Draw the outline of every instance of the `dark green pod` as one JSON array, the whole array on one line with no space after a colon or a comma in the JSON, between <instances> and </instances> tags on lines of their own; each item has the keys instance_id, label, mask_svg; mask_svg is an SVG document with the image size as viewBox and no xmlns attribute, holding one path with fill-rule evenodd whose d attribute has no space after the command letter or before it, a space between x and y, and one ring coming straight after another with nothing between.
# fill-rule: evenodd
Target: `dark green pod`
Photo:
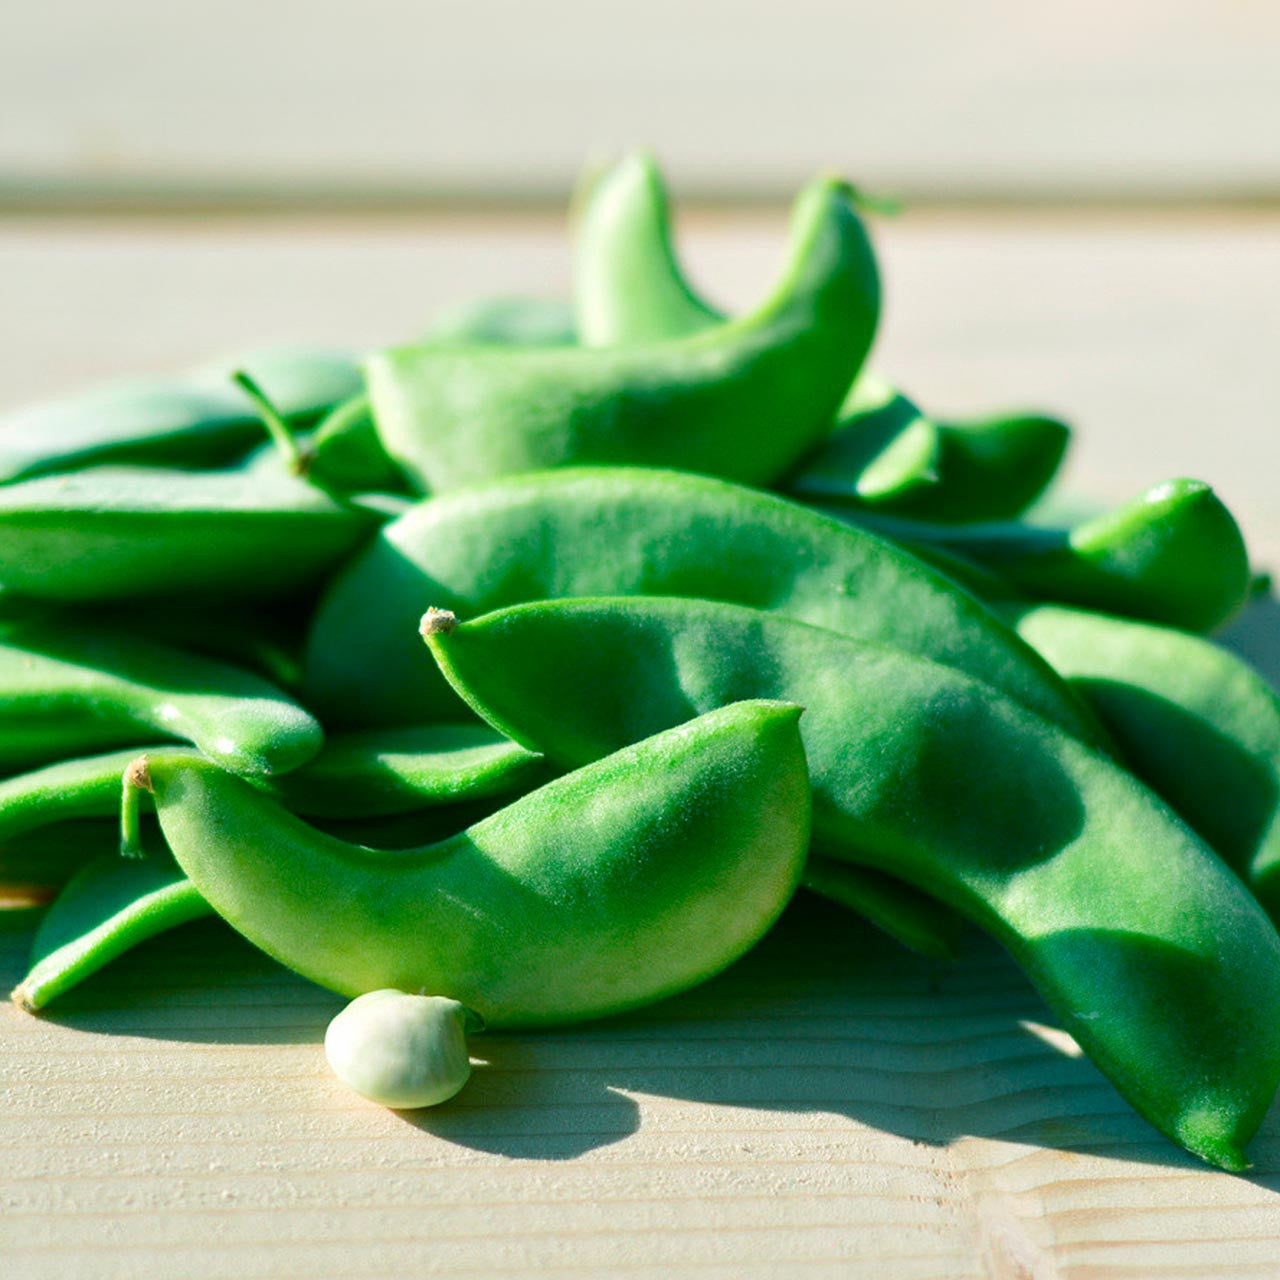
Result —
<instances>
[{"instance_id":1,"label":"dark green pod","mask_svg":"<svg viewBox=\"0 0 1280 1280\"><path fill-rule=\"evenodd\" d=\"M514 607L450 629L440 618L425 631L437 659L456 686L494 726L568 767L729 701L752 697L784 698L807 706L801 727L814 787L813 829L816 850L898 876L974 920L1005 944L1071 1034L1143 1116L1190 1151L1227 1169L1246 1168L1243 1150L1280 1084L1280 936L1243 884L1160 800L1113 762L985 686L938 664L761 612L705 601L630 599L545 602Z\"/></svg>"}]
</instances>

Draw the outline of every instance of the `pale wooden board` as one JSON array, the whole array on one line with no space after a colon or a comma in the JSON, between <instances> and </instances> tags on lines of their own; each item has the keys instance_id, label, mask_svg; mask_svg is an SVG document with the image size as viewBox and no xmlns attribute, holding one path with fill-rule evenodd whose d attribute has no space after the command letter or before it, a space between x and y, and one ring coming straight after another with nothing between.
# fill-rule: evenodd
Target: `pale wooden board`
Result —
<instances>
[{"instance_id":1,"label":"pale wooden board","mask_svg":"<svg viewBox=\"0 0 1280 1280\"><path fill-rule=\"evenodd\" d=\"M1146 1127L1060 1035L1013 966L978 940L962 965L941 968L906 956L833 909L802 905L764 947L715 983L642 1015L573 1032L475 1041L485 1063L458 1102L417 1123L360 1103L329 1077L318 1040L340 1001L287 974L208 923L123 960L42 1020L0 1009L0 1253L4 1273L27 1277L352 1277L373 1275L727 1277L1141 1277L1273 1275L1280 1226L1280 1116L1273 1114L1253 1148L1260 1175L1238 1179L1201 1169ZM923 218L882 229L892 304L881 361L939 407L967 408L1026 398L1058 406L1083 420L1078 485L1113 497L1177 470L1206 473L1235 501L1259 545L1280 549L1271 485L1276 460L1273 286L1280 255L1274 223L1107 222L1079 225ZM568 262L559 225L544 223L100 225L0 224L4 398L14 400L108 373L163 367L237 344L289 339L381 341L412 331L436 305L493 289L563 289ZM759 293L777 250L778 221L758 218L692 227L689 250L702 276L733 306ZM1244 639L1274 675L1280 658L1275 610L1255 615ZM0 984L20 977L28 936L11 921L0 937Z\"/></svg>"},{"instance_id":2,"label":"pale wooden board","mask_svg":"<svg viewBox=\"0 0 1280 1280\"><path fill-rule=\"evenodd\" d=\"M9 199L140 190L253 195L314 189L332 194L556 196L589 153L645 142L658 147L687 191L777 195L821 167L835 166L862 180L951 200L958 196L1209 196L1280 193L1275 127L1280 114L1280 9L1268 0L1085 0L1066 6L987 0L957 6L922 0L873 5L836 0L650 0L643 4L572 0L361 0L226 0L215 9L163 0L62 0L10 7L0 47L0 185Z\"/></svg>"}]
</instances>

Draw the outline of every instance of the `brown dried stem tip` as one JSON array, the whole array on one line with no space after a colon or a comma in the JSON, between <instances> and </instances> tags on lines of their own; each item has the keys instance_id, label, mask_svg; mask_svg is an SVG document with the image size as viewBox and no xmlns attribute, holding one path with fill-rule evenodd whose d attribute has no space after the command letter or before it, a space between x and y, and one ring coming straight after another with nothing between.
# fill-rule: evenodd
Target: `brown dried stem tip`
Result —
<instances>
[{"instance_id":1,"label":"brown dried stem tip","mask_svg":"<svg viewBox=\"0 0 1280 1280\"><path fill-rule=\"evenodd\" d=\"M458 619L454 613L448 610L430 607L423 616L420 623L420 633L424 639L434 635L447 634L453 631L458 625Z\"/></svg>"}]
</instances>

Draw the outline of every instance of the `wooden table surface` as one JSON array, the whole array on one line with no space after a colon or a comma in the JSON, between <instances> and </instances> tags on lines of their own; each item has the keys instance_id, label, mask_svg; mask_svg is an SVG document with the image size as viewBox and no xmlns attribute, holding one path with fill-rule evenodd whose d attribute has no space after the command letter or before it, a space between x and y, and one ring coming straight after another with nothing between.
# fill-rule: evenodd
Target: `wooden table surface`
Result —
<instances>
[{"instance_id":1,"label":"wooden table surface","mask_svg":"<svg viewBox=\"0 0 1280 1280\"><path fill-rule=\"evenodd\" d=\"M140 948L38 1018L0 1009L0 1273L16 1277L652 1276L657 1277L1145 1277L1277 1275L1280 1240L1280 1117L1273 1114L1254 1145L1255 1174L1237 1178L1201 1168L1140 1122L1061 1031L1008 960L976 936L962 963L942 967L906 955L836 908L801 900L759 949L713 983L639 1015L564 1033L477 1039L480 1064L462 1096L423 1118L388 1113L349 1094L328 1074L319 1039L341 1001L278 968L212 921ZM1261 562L1280 563L1280 516L1276 513L1280 220L1165 215L1081 220L934 214L882 227L890 306L878 363L942 414L1026 402L1062 411L1078 424L1071 487L1114 500L1178 473L1208 478L1235 507ZM99 377L181 364L220 350L288 339L377 344L415 331L438 304L491 291L564 291L569 265L557 221L9 221L1 223L0 400L18 401ZM780 220L761 214L694 224L688 252L712 290L738 306L760 293L777 254ZM1280 672L1280 625L1270 607L1254 612L1236 638L1274 679ZM0 981L12 985L23 973L30 921L0 920Z\"/></svg>"}]
</instances>

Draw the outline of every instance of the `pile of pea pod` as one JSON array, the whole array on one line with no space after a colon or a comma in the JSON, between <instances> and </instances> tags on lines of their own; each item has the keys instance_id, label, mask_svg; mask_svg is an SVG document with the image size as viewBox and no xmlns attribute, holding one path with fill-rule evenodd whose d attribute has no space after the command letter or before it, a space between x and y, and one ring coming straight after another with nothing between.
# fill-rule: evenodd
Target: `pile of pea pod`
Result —
<instances>
[{"instance_id":1,"label":"pile of pea pod","mask_svg":"<svg viewBox=\"0 0 1280 1280\"><path fill-rule=\"evenodd\" d=\"M252 353L160 381L135 380L0 418L0 869L10 899L48 902L16 1001L34 1013L131 946L211 911L295 972L356 1000L331 1024L325 1045L337 1074L366 1096L398 1108L435 1104L461 1089L470 1068L466 1036L484 1029L559 1026L641 1006L704 981L754 945L801 886L845 905L907 947L954 959L967 920L1000 941L1085 1052L1150 1124L1204 1161L1235 1171L1280 1082L1280 702L1258 675L1206 635L1239 611L1256 587L1238 526L1207 484L1165 478L1120 508L1055 522L1042 501L1068 447L1068 427L1039 413L950 422L931 416L867 364L880 312L881 282L855 190L824 176L799 193L778 283L753 312L729 318L701 300L677 261L663 179L650 156L635 153L593 177L577 206L574 301L486 300L449 314L404 345L366 355L302 349Z\"/></svg>"}]
</instances>

